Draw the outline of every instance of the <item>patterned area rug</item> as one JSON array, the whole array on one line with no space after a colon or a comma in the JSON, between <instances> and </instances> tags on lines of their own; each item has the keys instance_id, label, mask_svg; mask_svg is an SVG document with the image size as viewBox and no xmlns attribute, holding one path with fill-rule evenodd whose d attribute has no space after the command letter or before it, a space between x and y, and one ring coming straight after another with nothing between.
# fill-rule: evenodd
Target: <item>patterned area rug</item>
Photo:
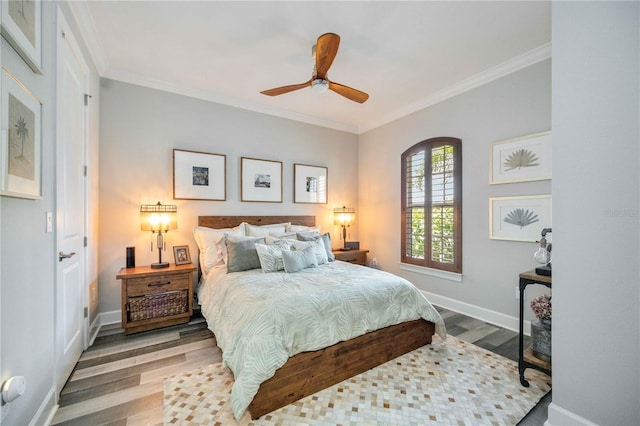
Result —
<instances>
[{"instance_id":1,"label":"patterned area rug","mask_svg":"<svg viewBox=\"0 0 640 426\"><path fill-rule=\"evenodd\" d=\"M164 383L164 424L195 425L301 425L423 425L427 424L450 425L516 425L550 389L551 378L530 368L525 373L530 385L529 389L520 385L517 368L517 363L451 336L444 343L437 335L432 343L377 367L252 421L248 413L237 423L230 410L229 400L233 379L231 371L216 364L166 379Z\"/></svg>"}]
</instances>

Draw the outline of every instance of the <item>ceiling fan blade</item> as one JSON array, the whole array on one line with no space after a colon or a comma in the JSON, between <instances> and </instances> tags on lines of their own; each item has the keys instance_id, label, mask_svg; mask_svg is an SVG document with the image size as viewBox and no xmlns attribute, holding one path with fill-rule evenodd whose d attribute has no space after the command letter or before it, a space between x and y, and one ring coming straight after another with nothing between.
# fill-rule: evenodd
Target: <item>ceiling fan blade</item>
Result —
<instances>
[{"instance_id":1,"label":"ceiling fan blade","mask_svg":"<svg viewBox=\"0 0 640 426\"><path fill-rule=\"evenodd\" d=\"M327 33L320 36L317 41L315 57L316 61L316 74L317 78L326 79L326 75L337 53L340 42L340 36L333 33Z\"/></svg>"},{"instance_id":2,"label":"ceiling fan blade","mask_svg":"<svg viewBox=\"0 0 640 426\"><path fill-rule=\"evenodd\" d=\"M357 90L347 86L332 82L329 82L329 89L353 101L360 103L364 103L370 97L367 93Z\"/></svg>"},{"instance_id":3,"label":"ceiling fan blade","mask_svg":"<svg viewBox=\"0 0 640 426\"><path fill-rule=\"evenodd\" d=\"M271 96L275 96L283 94L300 89L311 86L312 78L310 80L304 83L298 84L279 87L259 92L265 95Z\"/></svg>"}]
</instances>

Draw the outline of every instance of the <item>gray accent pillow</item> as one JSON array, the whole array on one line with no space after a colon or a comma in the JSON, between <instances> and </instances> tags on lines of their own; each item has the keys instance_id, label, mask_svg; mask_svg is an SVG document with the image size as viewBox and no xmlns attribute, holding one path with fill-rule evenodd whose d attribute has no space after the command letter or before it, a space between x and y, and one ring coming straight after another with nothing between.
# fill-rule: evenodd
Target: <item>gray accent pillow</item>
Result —
<instances>
[{"instance_id":1,"label":"gray accent pillow","mask_svg":"<svg viewBox=\"0 0 640 426\"><path fill-rule=\"evenodd\" d=\"M292 251L282 251L282 258L285 272L290 273L297 272L310 267L317 267L317 262L314 247L308 247L302 250Z\"/></svg>"},{"instance_id":2,"label":"gray accent pillow","mask_svg":"<svg viewBox=\"0 0 640 426\"><path fill-rule=\"evenodd\" d=\"M257 269L261 267L260 261L255 246L256 243L265 244L265 238L239 237L235 237L225 236L225 243L227 250L228 259L227 264L227 272L238 272L253 269Z\"/></svg>"},{"instance_id":3,"label":"gray accent pillow","mask_svg":"<svg viewBox=\"0 0 640 426\"><path fill-rule=\"evenodd\" d=\"M327 254L328 261L335 261L335 256L332 252L332 246L330 234L328 232L324 234L320 235L316 233L307 232L301 233L300 232L296 234L298 240L303 241L314 241L320 239L322 240L325 250Z\"/></svg>"}]
</instances>

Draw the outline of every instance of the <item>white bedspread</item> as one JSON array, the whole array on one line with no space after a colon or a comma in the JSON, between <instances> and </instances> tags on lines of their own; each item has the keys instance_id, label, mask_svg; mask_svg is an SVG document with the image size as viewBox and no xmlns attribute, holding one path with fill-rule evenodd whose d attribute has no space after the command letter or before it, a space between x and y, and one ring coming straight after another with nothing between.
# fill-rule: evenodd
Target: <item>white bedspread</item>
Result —
<instances>
[{"instance_id":1,"label":"white bedspread","mask_svg":"<svg viewBox=\"0 0 640 426\"><path fill-rule=\"evenodd\" d=\"M223 352L223 361L233 371L235 379L231 399L234 416L240 418L257 392L261 383L271 377L292 356L300 352L317 350L387 326L421 318L436 324L436 331L441 337L446 338L444 322L438 313L415 286L403 278L378 270L342 262L333 262L296 273L262 273L261 269L227 274L224 267L211 270L198 291L202 311Z\"/></svg>"}]
</instances>

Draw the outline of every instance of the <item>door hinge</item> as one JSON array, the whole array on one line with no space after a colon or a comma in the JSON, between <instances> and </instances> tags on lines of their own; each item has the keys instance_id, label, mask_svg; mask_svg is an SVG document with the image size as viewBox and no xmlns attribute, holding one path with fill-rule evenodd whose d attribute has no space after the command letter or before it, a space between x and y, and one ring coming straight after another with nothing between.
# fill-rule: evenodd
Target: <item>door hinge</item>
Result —
<instances>
[{"instance_id":1,"label":"door hinge","mask_svg":"<svg viewBox=\"0 0 640 426\"><path fill-rule=\"evenodd\" d=\"M88 94L84 94L84 105L87 106L88 106L88 102L89 98L92 98L92 96Z\"/></svg>"},{"instance_id":2,"label":"door hinge","mask_svg":"<svg viewBox=\"0 0 640 426\"><path fill-rule=\"evenodd\" d=\"M83 171L85 178L88 174L88 168L85 164Z\"/></svg>"},{"instance_id":3,"label":"door hinge","mask_svg":"<svg viewBox=\"0 0 640 426\"><path fill-rule=\"evenodd\" d=\"M88 245L88 238L85 236L83 240L84 246L85 247L89 246Z\"/></svg>"},{"instance_id":4,"label":"door hinge","mask_svg":"<svg viewBox=\"0 0 640 426\"><path fill-rule=\"evenodd\" d=\"M87 318L88 316L88 307L84 307L84 318Z\"/></svg>"}]
</instances>

